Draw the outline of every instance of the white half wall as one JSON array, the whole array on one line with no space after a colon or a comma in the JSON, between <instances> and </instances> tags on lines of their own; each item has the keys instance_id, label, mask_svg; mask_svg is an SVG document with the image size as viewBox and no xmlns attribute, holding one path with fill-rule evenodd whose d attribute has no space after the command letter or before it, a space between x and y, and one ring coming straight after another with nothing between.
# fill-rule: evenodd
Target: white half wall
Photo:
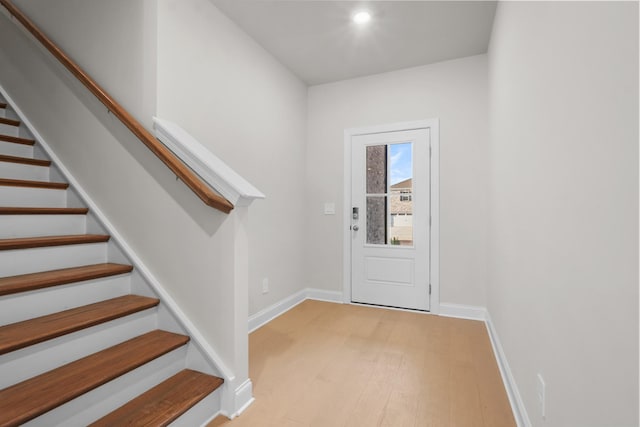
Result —
<instances>
[{"instance_id":1,"label":"white half wall","mask_svg":"<svg viewBox=\"0 0 640 427\"><path fill-rule=\"evenodd\" d=\"M490 252L488 307L532 425L550 427L638 426L638 2L499 2L489 53L491 121ZM543 420L537 396L536 376L539 372L546 382L546 416Z\"/></svg>"},{"instance_id":2,"label":"white half wall","mask_svg":"<svg viewBox=\"0 0 640 427\"><path fill-rule=\"evenodd\" d=\"M249 314L253 314L274 303L305 288L303 257L307 242L304 202L306 195L304 176L306 125L306 86L225 16L208 0L158 0L158 115L178 124L266 195L266 199L254 202L250 209L249 252ZM262 280L269 279L270 293L262 294Z\"/></svg>"},{"instance_id":3,"label":"white half wall","mask_svg":"<svg viewBox=\"0 0 640 427\"><path fill-rule=\"evenodd\" d=\"M344 189L343 162L344 129L435 118L440 120L440 301L479 306L486 306L485 294L487 257L486 253L488 152L487 59L485 54L441 63L313 87L309 88L307 167L306 173L308 197L306 212L308 217L306 270L308 287L331 290L342 290L343 248L343 193ZM335 202L337 215L324 215L324 202Z\"/></svg>"}]
</instances>

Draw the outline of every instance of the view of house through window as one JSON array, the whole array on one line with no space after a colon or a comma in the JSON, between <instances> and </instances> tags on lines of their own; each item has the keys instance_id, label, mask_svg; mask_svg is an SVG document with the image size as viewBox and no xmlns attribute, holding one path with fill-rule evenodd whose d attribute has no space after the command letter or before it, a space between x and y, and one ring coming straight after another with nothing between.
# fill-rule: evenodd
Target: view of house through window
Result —
<instances>
[{"instance_id":1,"label":"view of house through window","mask_svg":"<svg viewBox=\"0 0 640 427\"><path fill-rule=\"evenodd\" d=\"M366 244L413 246L413 192L412 184L413 172L412 143L402 143L366 146Z\"/></svg>"}]
</instances>

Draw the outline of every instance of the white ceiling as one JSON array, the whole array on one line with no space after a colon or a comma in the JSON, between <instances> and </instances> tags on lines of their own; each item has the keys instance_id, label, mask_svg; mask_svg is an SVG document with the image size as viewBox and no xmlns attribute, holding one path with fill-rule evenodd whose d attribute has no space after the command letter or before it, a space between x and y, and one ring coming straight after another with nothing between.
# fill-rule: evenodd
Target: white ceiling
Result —
<instances>
[{"instance_id":1,"label":"white ceiling","mask_svg":"<svg viewBox=\"0 0 640 427\"><path fill-rule=\"evenodd\" d=\"M211 0L217 7L308 85L313 85L443 61L451 59L485 53L488 47L497 2L473 1L326 1L301 0L294 1L272 0ZM374 17L367 26L359 26L351 21L353 12L360 9L368 9Z\"/></svg>"}]
</instances>

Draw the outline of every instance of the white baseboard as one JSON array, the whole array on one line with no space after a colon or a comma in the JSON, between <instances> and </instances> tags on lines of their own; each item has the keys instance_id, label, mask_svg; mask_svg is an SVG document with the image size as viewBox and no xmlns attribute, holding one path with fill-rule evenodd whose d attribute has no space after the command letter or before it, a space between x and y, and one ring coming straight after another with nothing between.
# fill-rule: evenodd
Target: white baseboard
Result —
<instances>
[{"instance_id":1,"label":"white baseboard","mask_svg":"<svg viewBox=\"0 0 640 427\"><path fill-rule=\"evenodd\" d=\"M316 300L321 301L339 303L343 303L343 297L342 292L338 291L331 291L313 288L307 288L306 290L307 294L306 299Z\"/></svg>"},{"instance_id":2,"label":"white baseboard","mask_svg":"<svg viewBox=\"0 0 640 427\"><path fill-rule=\"evenodd\" d=\"M252 383L251 379L246 379L245 381L234 389L232 384L225 384L225 387L232 388L226 395L227 398L231 398L233 402L223 402L222 408L217 415L221 415L231 419L231 420L240 415L255 401L252 390ZM209 422L215 418L216 417L209 419Z\"/></svg>"},{"instance_id":3,"label":"white baseboard","mask_svg":"<svg viewBox=\"0 0 640 427\"><path fill-rule=\"evenodd\" d=\"M248 322L248 326L249 334L267 323L291 309L302 302L306 299L306 288L268 307L249 317Z\"/></svg>"},{"instance_id":4,"label":"white baseboard","mask_svg":"<svg viewBox=\"0 0 640 427\"><path fill-rule=\"evenodd\" d=\"M440 315L442 316L482 321L485 323L495 356L516 423L518 427L531 427L531 423L529 419L523 402L519 392L497 334L488 311L485 307L446 303L441 303L440 308Z\"/></svg>"},{"instance_id":5,"label":"white baseboard","mask_svg":"<svg viewBox=\"0 0 640 427\"><path fill-rule=\"evenodd\" d=\"M487 313L486 307L463 305L459 304L447 303L441 303L439 316L459 318L473 320L485 321Z\"/></svg>"},{"instance_id":6,"label":"white baseboard","mask_svg":"<svg viewBox=\"0 0 640 427\"><path fill-rule=\"evenodd\" d=\"M302 302L308 299L338 303L342 303L342 293L338 291L333 291L311 288L306 288L268 307L249 317L248 322L248 329L250 333L254 331L272 320L288 311Z\"/></svg>"},{"instance_id":7,"label":"white baseboard","mask_svg":"<svg viewBox=\"0 0 640 427\"><path fill-rule=\"evenodd\" d=\"M237 408L234 416L238 416L244 412L254 401L255 399L252 392L252 383L250 379L248 379L235 390L236 401L236 406Z\"/></svg>"},{"instance_id":8,"label":"white baseboard","mask_svg":"<svg viewBox=\"0 0 640 427\"><path fill-rule=\"evenodd\" d=\"M213 415L208 418L205 422L200 425L200 427L205 427L209 425L212 422L219 416L227 416L221 412L223 411L218 411Z\"/></svg>"},{"instance_id":9,"label":"white baseboard","mask_svg":"<svg viewBox=\"0 0 640 427\"><path fill-rule=\"evenodd\" d=\"M497 362L512 409L516 423L518 427L530 427L532 426L522 399L511 371L505 354L494 326L488 311L485 308L485 322Z\"/></svg>"}]
</instances>

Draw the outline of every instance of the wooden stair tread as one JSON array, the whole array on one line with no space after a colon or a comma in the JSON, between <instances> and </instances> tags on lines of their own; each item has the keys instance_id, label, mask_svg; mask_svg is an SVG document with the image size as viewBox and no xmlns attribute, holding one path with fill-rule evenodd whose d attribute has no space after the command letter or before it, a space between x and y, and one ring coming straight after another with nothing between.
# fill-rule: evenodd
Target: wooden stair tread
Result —
<instances>
[{"instance_id":1,"label":"wooden stair tread","mask_svg":"<svg viewBox=\"0 0 640 427\"><path fill-rule=\"evenodd\" d=\"M90 209L87 208L62 208L40 207L0 207L0 215L86 215Z\"/></svg>"},{"instance_id":2,"label":"wooden stair tread","mask_svg":"<svg viewBox=\"0 0 640 427\"><path fill-rule=\"evenodd\" d=\"M128 426L147 426L162 427L168 425L205 397L217 389L223 383L223 379L192 370L185 369L92 424L91 427Z\"/></svg>"},{"instance_id":3,"label":"wooden stair tread","mask_svg":"<svg viewBox=\"0 0 640 427\"><path fill-rule=\"evenodd\" d=\"M20 157L5 155L0 154L0 162L16 163L21 164L37 166L49 167L51 165L51 161L47 160L36 159L30 158Z\"/></svg>"},{"instance_id":4,"label":"wooden stair tread","mask_svg":"<svg viewBox=\"0 0 640 427\"><path fill-rule=\"evenodd\" d=\"M28 187L33 188L59 189L67 189L70 185L67 183L63 183L43 181L20 180L14 179L0 178L0 186Z\"/></svg>"},{"instance_id":5,"label":"wooden stair tread","mask_svg":"<svg viewBox=\"0 0 640 427\"><path fill-rule=\"evenodd\" d=\"M0 426L17 426L71 400L185 344L189 341L189 337L164 331L153 331L55 369L7 388L0 391Z\"/></svg>"},{"instance_id":6,"label":"wooden stair tread","mask_svg":"<svg viewBox=\"0 0 640 427\"><path fill-rule=\"evenodd\" d=\"M0 296L35 290L60 285L84 281L128 273L132 271L133 267L128 265L109 263L97 264L35 273L13 276L0 278Z\"/></svg>"},{"instance_id":7,"label":"wooden stair tread","mask_svg":"<svg viewBox=\"0 0 640 427\"><path fill-rule=\"evenodd\" d=\"M103 323L141 311L158 305L158 299L134 295L123 296L59 312L44 316L7 325L0 327L0 355L83 329Z\"/></svg>"},{"instance_id":8,"label":"wooden stair tread","mask_svg":"<svg viewBox=\"0 0 640 427\"><path fill-rule=\"evenodd\" d=\"M7 106L7 104L2 102L0 102L0 108L5 109Z\"/></svg>"},{"instance_id":9,"label":"wooden stair tread","mask_svg":"<svg viewBox=\"0 0 640 427\"><path fill-rule=\"evenodd\" d=\"M0 239L0 250L9 250L24 249L44 247L59 246L79 244L99 243L106 242L110 239L109 235L82 234L78 235L67 235L55 236L33 237L22 238Z\"/></svg>"},{"instance_id":10,"label":"wooden stair tread","mask_svg":"<svg viewBox=\"0 0 640 427\"><path fill-rule=\"evenodd\" d=\"M18 126L20 125L20 121L12 119L2 118L0 118L0 124L3 124L13 126Z\"/></svg>"},{"instance_id":11,"label":"wooden stair tread","mask_svg":"<svg viewBox=\"0 0 640 427\"><path fill-rule=\"evenodd\" d=\"M0 141L8 142L13 143L25 145L33 145L35 144L35 140L31 139L18 137L7 135L0 135Z\"/></svg>"}]
</instances>

